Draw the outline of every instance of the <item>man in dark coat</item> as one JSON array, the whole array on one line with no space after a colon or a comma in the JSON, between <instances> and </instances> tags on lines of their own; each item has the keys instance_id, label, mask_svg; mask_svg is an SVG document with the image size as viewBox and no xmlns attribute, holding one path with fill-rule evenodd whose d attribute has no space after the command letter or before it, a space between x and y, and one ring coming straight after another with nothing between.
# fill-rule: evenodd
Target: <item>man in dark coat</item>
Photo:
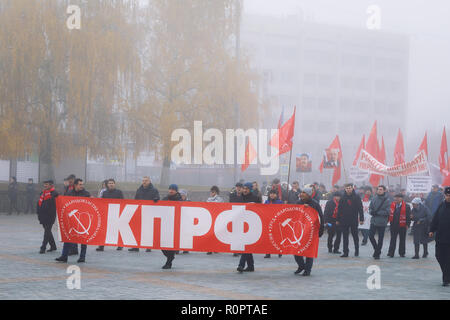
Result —
<instances>
[{"instance_id":1,"label":"man in dark coat","mask_svg":"<svg viewBox=\"0 0 450 320\"><path fill-rule=\"evenodd\" d=\"M90 198L91 196L89 192L84 189L84 182L81 178L74 179L73 189L69 192L67 196L76 197L85 197ZM72 248L77 247L77 244L69 243L64 243L62 253L60 257L55 259L56 261L61 262L67 262L69 254L74 249ZM87 249L87 245L81 243L81 249L79 258L77 262L80 263L84 263L86 255Z\"/></svg>"},{"instance_id":2,"label":"man in dark coat","mask_svg":"<svg viewBox=\"0 0 450 320\"><path fill-rule=\"evenodd\" d=\"M254 263L253 254L249 253L243 253L241 256L237 270L239 273L246 272L253 272L254 270ZM245 183L242 192L241 203L260 203L258 198L252 191L252 183L248 182L249 183ZM246 263L248 267L244 269L245 265Z\"/></svg>"},{"instance_id":3,"label":"man in dark coat","mask_svg":"<svg viewBox=\"0 0 450 320\"><path fill-rule=\"evenodd\" d=\"M431 214L434 214L444 199L444 195L440 192L439 187L438 185L433 185L431 191L428 195L425 201L425 205L429 208Z\"/></svg>"},{"instance_id":4,"label":"man in dark coat","mask_svg":"<svg viewBox=\"0 0 450 320\"><path fill-rule=\"evenodd\" d=\"M17 206L18 188L16 177L10 177L10 182L8 186L9 209L8 215L12 214L13 209L18 213L16 214L20 214L20 211Z\"/></svg>"},{"instance_id":5,"label":"man in dark coat","mask_svg":"<svg viewBox=\"0 0 450 320\"><path fill-rule=\"evenodd\" d=\"M377 189L377 194L372 200L369 206L369 214L371 215L371 219L369 233L369 239L374 249L373 258L377 260L380 259L386 227L388 222L390 212L389 209L391 205L391 201L386 191L386 186L380 185ZM376 233L378 233L378 241L376 241L375 236Z\"/></svg>"},{"instance_id":6,"label":"man in dark coat","mask_svg":"<svg viewBox=\"0 0 450 320\"><path fill-rule=\"evenodd\" d=\"M136 192L135 196L135 200L152 200L156 202L156 201L160 200L160 198L159 191L155 188L151 182L150 177L146 176L144 178L143 176L142 184ZM139 252L139 248L131 248L127 251L134 252ZM146 252L151 252L151 249L146 249Z\"/></svg>"},{"instance_id":7,"label":"man in dark coat","mask_svg":"<svg viewBox=\"0 0 450 320\"><path fill-rule=\"evenodd\" d=\"M51 230L54 223L56 219L56 207L55 198L59 195L55 190L53 180L48 180L43 183L45 189L40 193L40 198L38 202L36 211L38 216L39 223L43 226L44 230L44 236L42 244L40 250L39 254L44 254L46 251L47 244L50 244L50 248L47 252L55 251L57 249L55 241Z\"/></svg>"},{"instance_id":8,"label":"man in dark coat","mask_svg":"<svg viewBox=\"0 0 450 320\"><path fill-rule=\"evenodd\" d=\"M298 181L294 181L292 184L292 188L288 193L288 197L287 203L290 204L296 204L299 200L300 191L299 187L299 183Z\"/></svg>"},{"instance_id":9,"label":"man in dark coat","mask_svg":"<svg viewBox=\"0 0 450 320\"><path fill-rule=\"evenodd\" d=\"M319 203L312 198L313 190L312 186L306 186L302 191L300 195L300 199L297 204L308 206L316 210L319 216L320 223L319 234L319 238L322 237L324 230L324 219L321 207ZM294 255L295 260L298 265L298 269L293 273L298 274L304 270L302 276L310 276L311 271L313 264L314 259L307 257L305 262L303 256Z\"/></svg>"},{"instance_id":10,"label":"man in dark coat","mask_svg":"<svg viewBox=\"0 0 450 320\"><path fill-rule=\"evenodd\" d=\"M242 198L242 190L243 186L242 183L238 182L238 184L237 182L234 189L229 195L229 202L232 203L237 203L241 202Z\"/></svg>"},{"instance_id":11,"label":"man in dark coat","mask_svg":"<svg viewBox=\"0 0 450 320\"><path fill-rule=\"evenodd\" d=\"M32 213L33 209L35 205L34 198L35 200L35 185L32 178L30 178L29 180L28 178L28 183L26 186L26 208L24 212L25 213Z\"/></svg>"},{"instance_id":12,"label":"man in dark coat","mask_svg":"<svg viewBox=\"0 0 450 320\"><path fill-rule=\"evenodd\" d=\"M175 184L171 184L169 187L169 191L167 196L166 196L161 200L166 201L183 201L181 196L179 192L178 191L178 186ZM165 265L161 268L164 269L171 269L172 267L172 262L175 258L175 255L176 251L172 250L162 250L162 252L166 258L167 259Z\"/></svg>"},{"instance_id":13,"label":"man in dark coat","mask_svg":"<svg viewBox=\"0 0 450 320\"><path fill-rule=\"evenodd\" d=\"M359 248L358 225L358 220L361 225L365 222L364 221L363 205L360 197L356 195L354 189L353 184L345 184L345 191L342 198L340 200L338 206L337 218L336 225L340 228L343 235L343 255L340 257L348 257L349 251L349 236L350 230L354 241L355 251L355 256L359 256Z\"/></svg>"},{"instance_id":14,"label":"man in dark coat","mask_svg":"<svg viewBox=\"0 0 450 320\"><path fill-rule=\"evenodd\" d=\"M388 251L388 256L393 258L395 253L397 237L399 236L400 240L399 247L399 253L400 257L405 257L406 243L406 237L407 229L410 224L411 209L409 205L404 201L404 197L402 193L395 195L394 200L391 205L390 212L389 220L390 224L390 233L391 237L390 244Z\"/></svg>"},{"instance_id":15,"label":"man in dark coat","mask_svg":"<svg viewBox=\"0 0 450 320\"><path fill-rule=\"evenodd\" d=\"M330 253L340 254L339 250L341 239L342 234L340 228L336 224L337 219L338 205L341 198L341 193L335 192L332 199L327 201L325 208L324 217L325 223L327 227L328 237L327 242L329 254ZM336 234L336 238L334 241L334 249L333 246L333 239Z\"/></svg>"},{"instance_id":16,"label":"man in dark coat","mask_svg":"<svg viewBox=\"0 0 450 320\"><path fill-rule=\"evenodd\" d=\"M111 178L107 180L107 190L102 193L102 198L105 199L124 199L124 196L122 191L118 189L116 189L116 184L115 180ZM98 251L104 251L104 246L100 246L95 250ZM122 247L117 247L116 250L120 251L124 248Z\"/></svg>"},{"instance_id":17,"label":"man in dark coat","mask_svg":"<svg viewBox=\"0 0 450 320\"><path fill-rule=\"evenodd\" d=\"M442 271L443 277L443 286L449 286L450 282L450 187L445 187L444 192L445 200L441 203L437 210L434 214L430 227L430 231L429 235L431 239L436 232L436 239L435 237L436 244L435 255L437 260L440 265Z\"/></svg>"},{"instance_id":18,"label":"man in dark coat","mask_svg":"<svg viewBox=\"0 0 450 320\"><path fill-rule=\"evenodd\" d=\"M425 258L428 256L428 232L430 211L429 211L428 207L422 204L422 200L419 198L414 198L412 201L413 208L411 212L411 218L414 224L412 228L413 238L415 250L415 255L411 258L415 259L419 259L420 244L422 244L424 252L422 257Z\"/></svg>"}]
</instances>

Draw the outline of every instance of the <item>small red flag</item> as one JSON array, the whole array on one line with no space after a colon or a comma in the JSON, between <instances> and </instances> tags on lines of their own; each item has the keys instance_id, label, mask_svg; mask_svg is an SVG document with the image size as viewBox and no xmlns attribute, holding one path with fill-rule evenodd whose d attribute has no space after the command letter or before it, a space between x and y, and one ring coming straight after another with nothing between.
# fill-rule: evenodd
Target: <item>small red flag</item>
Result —
<instances>
[{"instance_id":1,"label":"small red flag","mask_svg":"<svg viewBox=\"0 0 450 320\"><path fill-rule=\"evenodd\" d=\"M405 161L405 157L404 142L402 133L400 129L399 129L396 143L394 153L394 165L398 165L404 163Z\"/></svg>"}]
</instances>

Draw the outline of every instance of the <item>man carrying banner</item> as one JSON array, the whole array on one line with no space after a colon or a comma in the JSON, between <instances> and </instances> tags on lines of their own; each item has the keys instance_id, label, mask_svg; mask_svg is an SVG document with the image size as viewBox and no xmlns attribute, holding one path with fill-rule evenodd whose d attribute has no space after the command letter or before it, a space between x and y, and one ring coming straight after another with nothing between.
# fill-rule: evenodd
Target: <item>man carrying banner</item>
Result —
<instances>
[{"instance_id":1,"label":"man carrying banner","mask_svg":"<svg viewBox=\"0 0 450 320\"><path fill-rule=\"evenodd\" d=\"M238 273L247 272L253 272L254 270L254 263L253 254L249 253L243 253L241 256L239 264L237 268ZM255 196L252 192L252 183L248 182L249 183L245 183L242 192L242 198L241 203L258 203L259 200L257 196ZM246 263L248 267L244 269L245 265Z\"/></svg>"},{"instance_id":2,"label":"man carrying banner","mask_svg":"<svg viewBox=\"0 0 450 320\"><path fill-rule=\"evenodd\" d=\"M308 207L310 207L317 211L320 221L319 238L323 235L324 227L324 220L322 210L320 204L312 198L313 193L313 189L311 185L306 185L303 189L300 194L300 200L296 203ZM304 269L302 276L310 276L311 271L313 264L313 258L307 257L305 262L303 256L296 256L295 254L294 258L298 265L298 269L293 273L297 274L301 273Z\"/></svg>"},{"instance_id":3,"label":"man carrying banner","mask_svg":"<svg viewBox=\"0 0 450 320\"><path fill-rule=\"evenodd\" d=\"M345 185L345 192L343 196L340 200L338 205L337 220L336 224L340 227L343 235L343 253L342 258L348 257L349 251L349 234L351 231L354 242L355 250L355 256L359 256L359 248L358 225L358 220L360 225L364 224L364 219L363 206L360 197L355 194L353 183L349 183Z\"/></svg>"},{"instance_id":4,"label":"man carrying banner","mask_svg":"<svg viewBox=\"0 0 450 320\"><path fill-rule=\"evenodd\" d=\"M66 195L73 197L91 197L90 193L84 189L84 183L82 179L78 178L74 180L73 189ZM61 256L55 259L56 261L61 262L67 262L69 253L75 247L77 247L77 244L69 243L64 243L62 252ZM79 258L77 262L80 263L84 263L87 249L87 245L81 243L81 249Z\"/></svg>"},{"instance_id":5,"label":"man carrying banner","mask_svg":"<svg viewBox=\"0 0 450 320\"><path fill-rule=\"evenodd\" d=\"M407 229L410 224L411 209L409 205L405 202L402 194L396 194L390 208L389 223L390 221L390 233L391 237L390 244L388 252L389 257L393 258L395 253L396 247L397 235L400 239L399 249L399 253L400 257L405 257L405 246Z\"/></svg>"},{"instance_id":6,"label":"man carrying banner","mask_svg":"<svg viewBox=\"0 0 450 320\"><path fill-rule=\"evenodd\" d=\"M444 193L445 199L440 205L434 215L431 223L429 237L432 238L436 232L436 244L435 255L441 268L443 276L443 286L449 286L450 282L450 187L446 187Z\"/></svg>"},{"instance_id":7,"label":"man carrying banner","mask_svg":"<svg viewBox=\"0 0 450 320\"><path fill-rule=\"evenodd\" d=\"M371 222L369 232L369 238L374 250L373 258L377 260L379 259L381 254L383 243L384 236L389 216L389 210L391 203L387 194L386 193L386 188L383 184L377 187L377 194L371 202L369 208L369 213L371 216ZM375 234L378 233L378 243L375 239Z\"/></svg>"}]
</instances>

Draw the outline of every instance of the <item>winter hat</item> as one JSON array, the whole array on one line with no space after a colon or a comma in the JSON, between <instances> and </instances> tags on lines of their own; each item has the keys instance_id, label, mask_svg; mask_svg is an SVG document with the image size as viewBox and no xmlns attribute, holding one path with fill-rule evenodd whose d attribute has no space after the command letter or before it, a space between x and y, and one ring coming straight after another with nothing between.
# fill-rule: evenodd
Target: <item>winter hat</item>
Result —
<instances>
[{"instance_id":1,"label":"winter hat","mask_svg":"<svg viewBox=\"0 0 450 320\"><path fill-rule=\"evenodd\" d=\"M422 204L422 200L419 198L417 197L412 200L412 204Z\"/></svg>"},{"instance_id":2,"label":"winter hat","mask_svg":"<svg viewBox=\"0 0 450 320\"><path fill-rule=\"evenodd\" d=\"M303 192L309 195L310 196L312 196L313 192L313 189L311 185L305 185L302 191Z\"/></svg>"},{"instance_id":3,"label":"winter hat","mask_svg":"<svg viewBox=\"0 0 450 320\"><path fill-rule=\"evenodd\" d=\"M244 187L250 189L248 190L252 190L253 184L250 182L248 182L244 184Z\"/></svg>"},{"instance_id":4,"label":"winter hat","mask_svg":"<svg viewBox=\"0 0 450 320\"><path fill-rule=\"evenodd\" d=\"M448 187L445 187L444 192L444 194L450 194L450 186L446 186Z\"/></svg>"},{"instance_id":5,"label":"winter hat","mask_svg":"<svg viewBox=\"0 0 450 320\"><path fill-rule=\"evenodd\" d=\"M178 192L178 186L176 184L172 184L169 186L169 190L174 190Z\"/></svg>"},{"instance_id":6,"label":"winter hat","mask_svg":"<svg viewBox=\"0 0 450 320\"><path fill-rule=\"evenodd\" d=\"M184 189L180 189L179 194L180 192L180 195L188 197L187 196L187 191Z\"/></svg>"}]
</instances>

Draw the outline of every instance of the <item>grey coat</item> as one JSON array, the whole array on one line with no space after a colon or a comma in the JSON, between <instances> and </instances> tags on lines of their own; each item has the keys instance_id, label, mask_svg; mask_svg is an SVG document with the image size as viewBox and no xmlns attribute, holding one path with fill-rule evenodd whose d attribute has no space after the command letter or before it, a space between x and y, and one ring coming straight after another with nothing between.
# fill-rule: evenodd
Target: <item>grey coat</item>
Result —
<instances>
[{"instance_id":1,"label":"grey coat","mask_svg":"<svg viewBox=\"0 0 450 320\"><path fill-rule=\"evenodd\" d=\"M390 208L391 202L385 193L385 195L381 196L377 194L372 200L369 207L369 214L372 216L371 221L371 225L378 227L386 227L387 225L390 213Z\"/></svg>"},{"instance_id":2,"label":"grey coat","mask_svg":"<svg viewBox=\"0 0 450 320\"><path fill-rule=\"evenodd\" d=\"M428 235L428 228L429 224L428 221L430 214L429 208L424 205L420 204L417 208L412 208L411 212L413 224L412 230L413 236L413 240L415 245L421 244L425 244L429 242Z\"/></svg>"}]
</instances>

